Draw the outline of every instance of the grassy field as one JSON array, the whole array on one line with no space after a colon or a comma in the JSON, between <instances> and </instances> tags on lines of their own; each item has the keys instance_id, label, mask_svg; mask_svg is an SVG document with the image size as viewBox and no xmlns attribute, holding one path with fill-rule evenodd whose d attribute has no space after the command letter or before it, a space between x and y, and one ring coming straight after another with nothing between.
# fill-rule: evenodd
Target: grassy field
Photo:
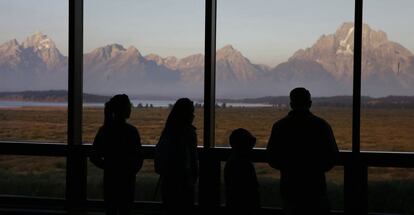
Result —
<instances>
[{"instance_id":1,"label":"grassy field","mask_svg":"<svg viewBox=\"0 0 414 215\"><path fill-rule=\"evenodd\" d=\"M60 197L64 197L65 175L65 159L25 156L0 156L0 194L10 194ZM362 109L361 114L361 149L366 150L414 151L414 110L402 109ZM67 114L65 108L27 108L0 109L0 140L24 140L48 142L66 142L66 130ZM414 213L414 208L411 204L414 200L414 172L405 169L387 168L369 168L370 190L370 209L377 211L386 211ZM228 146L228 136L233 129L240 127L247 128L258 138L257 147L265 147L269 136L272 125L275 121L287 114L288 109L262 108L221 108L216 110L216 146ZM139 128L143 144L156 144L169 112L168 108L142 108L134 109L129 122ZM327 120L332 126L340 149L350 149L352 136L352 112L350 108L318 108L311 111ZM278 194L278 172L272 169L265 164L256 164L256 169L261 186L262 202L264 206L280 206L280 198ZM143 169L139 174L137 180L137 200L159 200L159 194L154 193L158 177L154 172L151 161L146 161ZM99 108L85 108L83 112L83 141L90 143L103 120L103 111ZM329 193L332 200L333 208L343 208L343 167L337 167L328 174L329 184ZM88 163L88 198L102 198L102 172ZM203 133L203 109L196 109L195 124L197 128L199 144L202 145Z\"/></svg>"}]
</instances>

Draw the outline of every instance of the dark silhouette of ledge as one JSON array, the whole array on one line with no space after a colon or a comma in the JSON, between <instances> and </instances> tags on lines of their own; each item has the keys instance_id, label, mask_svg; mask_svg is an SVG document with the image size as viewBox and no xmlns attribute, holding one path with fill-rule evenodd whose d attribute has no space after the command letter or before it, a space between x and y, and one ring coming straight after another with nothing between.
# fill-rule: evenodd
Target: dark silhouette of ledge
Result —
<instances>
[{"instance_id":1,"label":"dark silhouette of ledge","mask_svg":"<svg viewBox=\"0 0 414 215\"><path fill-rule=\"evenodd\" d=\"M0 194L0 214L10 215L21 214L27 215L48 214L67 214L65 207L66 201L65 199L44 198L24 196L8 196ZM86 156L90 154L92 145L88 144L75 146L70 146L62 143L48 143L26 142L0 141L0 155L7 155L49 156L54 157L66 157L70 147L74 148ZM363 166L370 167L387 167L414 168L414 153L405 152L362 151L359 155L360 161ZM134 214L161 214L161 202L134 202ZM202 147L197 148L202 156L203 154L221 162L226 160L230 153L230 149L225 147L219 147L206 150ZM103 200L87 200L85 204L85 210L90 214L104 214ZM351 152L342 150L335 166L349 166L355 158ZM258 163L266 163L265 149L254 149L252 153L252 161ZM145 159L153 159L155 154L155 149L153 145L144 145L142 149L143 153ZM261 214L281 214L281 208L261 208ZM335 211L331 214L343 214L343 211ZM371 214L387 214L385 213L368 213Z\"/></svg>"}]
</instances>

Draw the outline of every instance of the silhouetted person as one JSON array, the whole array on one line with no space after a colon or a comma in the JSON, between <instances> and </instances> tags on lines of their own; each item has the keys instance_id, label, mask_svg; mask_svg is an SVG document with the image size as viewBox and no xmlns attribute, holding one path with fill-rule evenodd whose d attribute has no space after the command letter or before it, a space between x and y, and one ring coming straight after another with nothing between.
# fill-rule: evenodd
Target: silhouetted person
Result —
<instances>
[{"instance_id":1,"label":"silhouetted person","mask_svg":"<svg viewBox=\"0 0 414 215\"><path fill-rule=\"evenodd\" d=\"M257 214L260 207L259 186L257 179L255 168L250 160L251 152L256 142L256 138L247 130L240 128L233 131L230 136L230 144L232 148L232 152L226 163L224 170L225 187L226 195L226 206L229 214L244 214L248 215Z\"/></svg>"},{"instance_id":2,"label":"silhouetted person","mask_svg":"<svg viewBox=\"0 0 414 215\"><path fill-rule=\"evenodd\" d=\"M198 164L196 128L192 125L194 117L194 106L192 101L187 98L180 98L174 105L168 117L160 138L159 142L156 147L156 153L155 166L156 172L160 174L161 180L161 190L163 203L168 214L191 214L194 206L195 185L198 175Z\"/></svg>"},{"instance_id":3,"label":"silhouetted person","mask_svg":"<svg viewBox=\"0 0 414 215\"><path fill-rule=\"evenodd\" d=\"M281 192L283 203L283 207L286 214L329 214L329 204L326 194L327 190L326 185L325 172L333 168L336 159L338 154L338 150L332 130L330 126L327 122L311 113L309 110L312 104L310 92L304 88L294 88L290 94L290 105L292 109L288 115L274 124L267 148L269 163L273 168L280 170L281 176Z\"/></svg>"},{"instance_id":4,"label":"silhouetted person","mask_svg":"<svg viewBox=\"0 0 414 215\"><path fill-rule=\"evenodd\" d=\"M141 169L143 161L141 153L141 146L140 137L137 129L125 121L130 117L131 109L131 104L127 95L123 94L121 95L116 95L109 100L105 105L104 113L105 117L103 126L100 127L93 143L93 152L90 159L96 166L104 170L104 199L106 207L106 215L114 215L116 214L123 215L130 214L134 198L136 174Z\"/></svg>"}]
</instances>

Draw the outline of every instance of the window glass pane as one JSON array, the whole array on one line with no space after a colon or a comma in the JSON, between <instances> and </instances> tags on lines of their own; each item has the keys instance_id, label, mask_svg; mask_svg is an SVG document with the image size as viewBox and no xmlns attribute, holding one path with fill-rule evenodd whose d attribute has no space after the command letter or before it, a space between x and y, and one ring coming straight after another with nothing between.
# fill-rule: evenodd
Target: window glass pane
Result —
<instances>
[{"instance_id":1,"label":"window glass pane","mask_svg":"<svg viewBox=\"0 0 414 215\"><path fill-rule=\"evenodd\" d=\"M338 167L334 167L332 170L327 173L326 172L327 188L327 193L330 203L331 210L344 210L344 168L339 166Z\"/></svg>"},{"instance_id":2,"label":"window glass pane","mask_svg":"<svg viewBox=\"0 0 414 215\"><path fill-rule=\"evenodd\" d=\"M204 0L183 0L171 2L162 0L146 1L127 0L123 1L101 0L84 0L84 77L83 143L92 143L96 134L104 119L104 103L117 94L127 94L133 104L132 113L128 122L138 128L142 145L148 144L152 145L157 143L172 105L178 98L187 97L193 100L196 104L194 124L197 128L198 144L202 145L203 131L203 110L202 106L204 87ZM137 174L135 199L141 201L159 201L160 197L155 188L159 177L154 171L152 162L146 160L144 168ZM102 198L102 171L89 163L88 180L88 198Z\"/></svg>"},{"instance_id":3,"label":"window glass pane","mask_svg":"<svg viewBox=\"0 0 414 215\"><path fill-rule=\"evenodd\" d=\"M369 212L404 214L414 214L414 207L412 203L414 200L414 173L412 169L394 168L376 168L372 167L368 169L368 176L369 180L368 185L368 204Z\"/></svg>"},{"instance_id":4,"label":"window glass pane","mask_svg":"<svg viewBox=\"0 0 414 215\"><path fill-rule=\"evenodd\" d=\"M0 155L0 195L34 196L39 197L49 197L64 198L65 194L66 162L65 158L51 157L18 156Z\"/></svg>"},{"instance_id":5,"label":"window glass pane","mask_svg":"<svg viewBox=\"0 0 414 215\"><path fill-rule=\"evenodd\" d=\"M280 193L280 176L279 172L271 168L268 164L262 163L254 163L254 165L259 186L258 190L259 192L260 203L261 207L273 207L282 208L282 203ZM226 204L226 187L225 183L224 172L226 161L221 163L221 204L224 205Z\"/></svg>"},{"instance_id":6,"label":"window glass pane","mask_svg":"<svg viewBox=\"0 0 414 215\"><path fill-rule=\"evenodd\" d=\"M217 27L217 56L216 69L217 99L218 107L216 111L216 146L228 146L228 138L231 131L239 127L243 127L251 131L257 138L257 147L265 147L267 143L273 123L286 115L290 109L288 94L294 87L305 87L311 92L313 99L312 112L325 118L332 126L340 149L351 149L352 92L353 62L353 35L354 1L333 1L329 0L307 1L302 0L288 1L265 1L230 0L218 2Z\"/></svg>"},{"instance_id":7,"label":"window glass pane","mask_svg":"<svg viewBox=\"0 0 414 215\"><path fill-rule=\"evenodd\" d=\"M261 207L277 207L282 208L282 201L280 191L280 175L278 171L276 171L266 164L262 163L255 163L256 172L259 184L259 188L261 204Z\"/></svg>"},{"instance_id":8,"label":"window glass pane","mask_svg":"<svg viewBox=\"0 0 414 215\"><path fill-rule=\"evenodd\" d=\"M117 2L106 0L85 0L84 39L84 92L88 95L84 96L84 142L92 142L95 134L103 120L103 106L114 94L128 94L134 106L129 122L138 127L143 144L155 144L158 140L172 104L179 98L188 97L198 104L203 104L204 67L204 1L181 0L171 4L165 1L127 1ZM200 145L202 144L203 118L202 105L197 105L195 124Z\"/></svg>"},{"instance_id":9,"label":"window glass pane","mask_svg":"<svg viewBox=\"0 0 414 215\"><path fill-rule=\"evenodd\" d=\"M67 63L68 29L68 0L40 0L36 1L22 0L1 0L0 5L0 140L17 140L47 142L65 142L67 126L67 73L68 67Z\"/></svg>"},{"instance_id":10,"label":"window glass pane","mask_svg":"<svg viewBox=\"0 0 414 215\"><path fill-rule=\"evenodd\" d=\"M157 184L159 179L159 175L154 172L153 167L153 160L145 160L142 168L138 174L136 179L135 196L135 201L152 201L161 202L161 197L160 188L159 186L157 190ZM91 162L88 162L88 176L87 180L88 186L87 191L87 195L89 199L103 199L103 172L92 164Z\"/></svg>"},{"instance_id":11,"label":"window glass pane","mask_svg":"<svg viewBox=\"0 0 414 215\"><path fill-rule=\"evenodd\" d=\"M282 208L282 200L280 192L280 172L273 169L266 163L256 163L254 164L259 185L260 201L261 207L272 208ZM344 210L343 189L343 180L344 174L343 167L336 167L326 174L327 186L327 194L330 202L331 210ZM222 162L221 194L221 204L225 205L226 199L225 191L224 172L224 167L226 162Z\"/></svg>"},{"instance_id":12,"label":"window glass pane","mask_svg":"<svg viewBox=\"0 0 414 215\"><path fill-rule=\"evenodd\" d=\"M364 3L364 20L362 44L362 93L363 97L361 115L361 150L414 151L414 146L413 142L414 136L413 128L414 118L414 114L413 110L414 104L414 31L412 27L414 15L413 14L414 2L409 0L394 1L378 0L366 0Z\"/></svg>"},{"instance_id":13,"label":"window glass pane","mask_svg":"<svg viewBox=\"0 0 414 215\"><path fill-rule=\"evenodd\" d=\"M87 195L88 199L103 199L103 171L97 167L92 163L88 160L87 173Z\"/></svg>"}]
</instances>

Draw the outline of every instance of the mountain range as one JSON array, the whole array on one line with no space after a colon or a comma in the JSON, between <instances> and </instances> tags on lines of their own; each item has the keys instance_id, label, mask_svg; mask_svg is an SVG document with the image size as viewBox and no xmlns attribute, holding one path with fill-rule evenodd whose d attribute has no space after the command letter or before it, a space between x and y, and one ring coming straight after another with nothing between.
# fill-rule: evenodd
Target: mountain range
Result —
<instances>
[{"instance_id":1,"label":"mountain range","mask_svg":"<svg viewBox=\"0 0 414 215\"><path fill-rule=\"evenodd\" d=\"M293 87L302 86L309 88L314 96L348 95L352 94L353 54L353 39L354 28L353 23L343 23L334 33L321 36L311 47L298 50L286 61L274 67L253 63L240 52L231 45L227 45L217 50L216 57L216 80L217 96L222 98L247 97L255 97L267 95L286 95ZM196 54L179 59L173 56L163 58L156 54L142 55L138 49L132 46L126 48L119 44L111 44L84 54L84 91L88 93L103 94L108 95L121 92L137 95L171 96L178 95L183 96L202 97L204 73L204 55ZM62 55L51 38L37 31L21 43L14 39L0 45L0 91L48 90L67 89L67 57ZM362 84L363 94L373 96L402 95L414 95L414 55L400 44L389 40L385 32L373 29L365 23L363 30Z\"/></svg>"}]
</instances>

